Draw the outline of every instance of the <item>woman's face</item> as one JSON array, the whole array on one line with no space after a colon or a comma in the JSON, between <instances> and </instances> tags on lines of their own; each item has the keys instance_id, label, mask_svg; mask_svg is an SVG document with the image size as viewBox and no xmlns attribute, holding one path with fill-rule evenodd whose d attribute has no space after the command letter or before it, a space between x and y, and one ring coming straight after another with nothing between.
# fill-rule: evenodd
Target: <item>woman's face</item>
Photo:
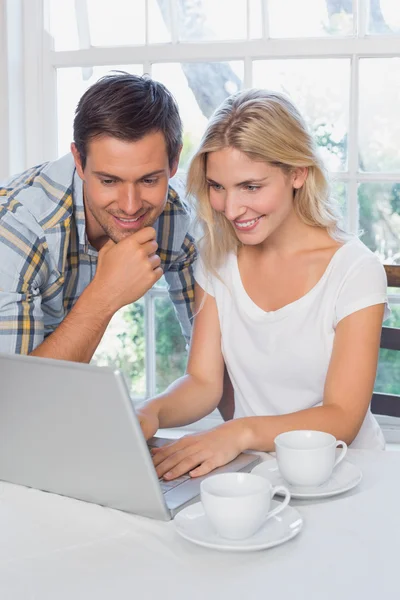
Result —
<instances>
[{"instance_id":1,"label":"woman's face","mask_svg":"<svg viewBox=\"0 0 400 600\"><path fill-rule=\"evenodd\" d=\"M208 154L206 166L206 177L209 188L209 197L212 208L216 211L222 213L232 224L240 241L247 245L256 245L263 242L282 225L293 211L293 190L302 186L307 176L307 169L295 169L288 175L280 168L261 161L254 161L237 149L229 147Z\"/></svg>"}]
</instances>

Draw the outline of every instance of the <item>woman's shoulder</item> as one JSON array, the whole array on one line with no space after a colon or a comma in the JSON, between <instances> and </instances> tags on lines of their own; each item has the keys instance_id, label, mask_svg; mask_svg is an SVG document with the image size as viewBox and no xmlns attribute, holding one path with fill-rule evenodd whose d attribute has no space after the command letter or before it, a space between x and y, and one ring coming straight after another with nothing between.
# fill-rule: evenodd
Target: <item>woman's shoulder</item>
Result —
<instances>
[{"instance_id":1,"label":"woman's shoulder","mask_svg":"<svg viewBox=\"0 0 400 600\"><path fill-rule=\"evenodd\" d=\"M353 288L355 292L372 291L377 290L386 293L387 281L385 270L380 258L375 254L357 237L346 242L340 249L337 255L332 275L340 290Z\"/></svg>"},{"instance_id":2,"label":"woman's shoulder","mask_svg":"<svg viewBox=\"0 0 400 600\"><path fill-rule=\"evenodd\" d=\"M356 269L364 268L370 265L375 265L383 271L385 271L378 256L371 251L358 237L354 237L345 242L339 249L337 252L336 266L341 270L346 272L350 272Z\"/></svg>"},{"instance_id":3,"label":"woman's shoulder","mask_svg":"<svg viewBox=\"0 0 400 600\"><path fill-rule=\"evenodd\" d=\"M371 251L359 238L354 236L354 237L346 241L336 252L333 256L325 274L325 286L339 291L350 285L352 287L361 289L367 287L383 289L387 286L386 274L383 266L378 256Z\"/></svg>"},{"instance_id":4,"label":"woman's shoulder","mask_svg":"<svg viewBox=\"0 0 400 600\"><path fill-rule=\"evenodd\" d=\"M346 316L361 309L377 304L385 304L385 319L390 315L387 302L387 280L384 268L378 256L373 253L362 241L357 238L348 242L341 248L340 259L336 265L336 282L337 294L335 298L336 324Z\"/></svg>"}]
</instances>

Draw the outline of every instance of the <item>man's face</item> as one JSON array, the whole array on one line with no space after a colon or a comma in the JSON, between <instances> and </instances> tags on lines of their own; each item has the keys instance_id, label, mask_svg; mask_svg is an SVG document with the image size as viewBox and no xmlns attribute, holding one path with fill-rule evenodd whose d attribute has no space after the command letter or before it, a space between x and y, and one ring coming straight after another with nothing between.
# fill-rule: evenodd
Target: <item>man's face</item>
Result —
<instances>
[{"instance_id":1,"label":"man's face","mask_svg":"<svg viewBox=\"0 0 400 600\"><path fill-rule=\"evenodd\" d=\"M179 160L170 168L164 135L160 132L153 132L134 142L124 141L108 136L101 136L90 141L87 148L87 160L83 171L80 158L74 143L71 147L78 173L83 181L87 236L91 244L98 249L110 238L116 243L142 228L153 224L164 209L168 193L168 181L176 172Z\"/></svg>"}]
</instances>

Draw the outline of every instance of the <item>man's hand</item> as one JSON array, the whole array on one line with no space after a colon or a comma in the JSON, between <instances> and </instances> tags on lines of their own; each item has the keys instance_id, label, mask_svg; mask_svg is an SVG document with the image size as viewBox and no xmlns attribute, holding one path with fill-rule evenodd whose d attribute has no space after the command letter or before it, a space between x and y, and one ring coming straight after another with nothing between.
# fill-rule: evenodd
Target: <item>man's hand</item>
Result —
<instances>
[{"instance_id":1,"label":"man's hand","mask_svg":"<svg viewBox=\"0 0 400 600\"><path fill-rule=\"evenodd\" d=\"M138 419L144 436L146 441L153 437L159 428L159 421L158 416L149 410L146 411L146 406L141 409L137 409L136 414Z\"/></svg>"},{"instance_id":2,"label":"man's hand","mask_svg":"<svg viewBox=\"0 0 400 600\"><path fill-rule=\"evenodd\" d=\"M168 480L174 479L188 472L193 477L205 475L214 469L229 462L246 449L246 433L242 419L230 421L219 426L208 432L186 436L177 441L159 448L152 449L153 460L158 476Z\"/></svg>"},{"instance_id":3,"label":"man's hand","mask_svg":"<svg viewBox=\"0 0 400 600\"><path fill-rule=\"evenodd\" d=\"M158 246L155 239L156 233L153 227L146 227L116 243L110 239L99 252L98 263L95 276L90 285L96 292L96 296L103 307L113 314L122 307L132 303L141 298L160 278L163 274L160 264L160 259L156 252Z\"/></svg>"}]
</instances>

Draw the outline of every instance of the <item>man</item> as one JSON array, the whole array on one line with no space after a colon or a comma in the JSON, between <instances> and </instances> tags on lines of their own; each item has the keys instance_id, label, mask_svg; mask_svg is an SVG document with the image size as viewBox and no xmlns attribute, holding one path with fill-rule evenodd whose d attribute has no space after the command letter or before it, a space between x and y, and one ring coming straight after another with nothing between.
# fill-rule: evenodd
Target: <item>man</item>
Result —
<instances>
[{"instance_id":1,"label":"man","mask_svg":"<svg viewBox=\"0 0 400 600\"><path fill-rule=\"evenodd\" d=\"M57 160L31 169L13 178L0 188L0 351L84 362L90 361L112 317L118 309L139 299L164 275L185 336L189 340L194 294L192 267L196 254L192 237L188 232L190 218L184 204L168 182L177 170L182 143L182 126L176 103L165 86L146 77L117 73L104 77L87 90L78 104L74 121L74 142L71 146L71 153Z\"/></svg>"}]
</instances>

